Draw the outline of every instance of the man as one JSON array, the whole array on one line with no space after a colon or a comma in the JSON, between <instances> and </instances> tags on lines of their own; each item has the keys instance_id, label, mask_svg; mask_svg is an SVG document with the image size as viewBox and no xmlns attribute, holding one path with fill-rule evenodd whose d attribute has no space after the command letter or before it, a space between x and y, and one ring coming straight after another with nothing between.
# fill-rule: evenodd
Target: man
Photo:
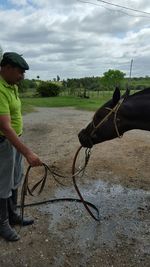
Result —
<instances>
[{"instance_id":1,"label":"man","mask_svg":"<svg viewBox=\"0 0 150 267\"><path fill-rule=\"evenodd\" d=\"M9 241L16 241L20 239L20 237L12 226L18 224L29 225L33 223L33 220L28 220L26 219L22 222L20 215L17 214L17 189L21 182L23 176L22 161L22 156L24 156L29 164L33 167L42 165L42 163L38 156L31 151L20 139L22 132L22 126L21 105L20 100L18 96L18 88L16 84L24 78L25 69L26 70L30 69L28 65L22 56L16 53L12 52L4 53L2 60L0 64L1 67L0 72L0 236Z\"/></svg>"}]
</instances>

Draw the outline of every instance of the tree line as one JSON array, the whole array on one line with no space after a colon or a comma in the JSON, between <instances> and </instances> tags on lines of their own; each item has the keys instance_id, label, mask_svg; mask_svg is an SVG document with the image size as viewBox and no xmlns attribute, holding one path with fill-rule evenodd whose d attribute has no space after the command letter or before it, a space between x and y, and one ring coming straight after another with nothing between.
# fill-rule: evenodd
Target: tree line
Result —
<instances>
[{"instance_id":1,"label":"tree line","mask_svg":"<svg viewBox=\"0 0 150 267\"><path fill-rule=\"evenodd\" d=\"M38 79L39 80L35 79L30 80L26 79L20 83L19 88L19 90L23 92L30 88L36 89L36 93L43 97L54 96L55 96L59 95L61 91L62 93L82 97L84 98L89 97L89 92L94 91L100 92L101 91L110 91L114 90L116 86L120 87L121 90L125 90L128 86L131 90L141 90L150 87L150 77L146 76L145 78L141 77L134 77L130 79L125 77L125 73L124 73L119 70L115 70L109 69L108 71L104 73L102 77L94 77L74 78L70 78L61 81L60 77L55 80L51 81L44 81L40 80L38 75Z\"/></svg>"}]
</instances>

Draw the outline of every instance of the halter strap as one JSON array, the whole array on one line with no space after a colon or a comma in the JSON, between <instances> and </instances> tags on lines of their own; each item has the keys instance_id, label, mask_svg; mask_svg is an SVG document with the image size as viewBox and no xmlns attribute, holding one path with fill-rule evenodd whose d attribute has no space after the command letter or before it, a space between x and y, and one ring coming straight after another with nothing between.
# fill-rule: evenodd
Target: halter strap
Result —
<instances>
[{"instance_id":1,"label":"halter strap","mask_svg":"<svg viewBox=\"0 0 150 267\"><path fill-rule=\"evenodd\" d=\"M124 98L121 98L116 105L112 109L108 107L104 107L109 110L111 111L95 126L94 121L93 119L93 126L94 128L91 134L93 134L96 130L97 129L109 118L112 113L114 113L114 118L113 122L114 120L115 129L119 138L121 138L121 136L118 129L116 121L117 119L117 113L124 100Z\"/></svg>"}]
</instances>

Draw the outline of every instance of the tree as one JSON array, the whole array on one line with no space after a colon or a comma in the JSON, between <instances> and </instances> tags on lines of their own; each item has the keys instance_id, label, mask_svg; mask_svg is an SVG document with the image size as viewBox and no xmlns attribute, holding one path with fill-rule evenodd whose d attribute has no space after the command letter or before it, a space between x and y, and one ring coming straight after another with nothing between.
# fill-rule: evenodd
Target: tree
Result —
<instances>
[{"instance_id":1,"label":"tree","mask_svg":"<svg viewBox=\"0 0 150 267\"><path fill-rule=\"evenodd\" d=\"M60 80L60 76L58 74L57 76L57 82L61 81Z\"/></svg>"},{"instance_id":2,"label":"tree","mask_svg":"<svg viewBox=\"0 0 150 267\"><path fill-rule=\"evenodd\" d=\"M1 45L0 47L0 63L2 59L2 57L3 51Z\"/></svg>"},{"instance_id":3,"label":"tree","mask_svg":"<svg viewBox=\"0 0 150 267\"><path fill-rule=\"evenodd\" d=\"M124 73L119 70L115 70L109 69L108 71L104 73L102 79L101 77L101 81L104 87L109 90L112 89L113 89L117 86L119 86L120 87L125 75L125 73Z\"/></svg>"}]
</instances>

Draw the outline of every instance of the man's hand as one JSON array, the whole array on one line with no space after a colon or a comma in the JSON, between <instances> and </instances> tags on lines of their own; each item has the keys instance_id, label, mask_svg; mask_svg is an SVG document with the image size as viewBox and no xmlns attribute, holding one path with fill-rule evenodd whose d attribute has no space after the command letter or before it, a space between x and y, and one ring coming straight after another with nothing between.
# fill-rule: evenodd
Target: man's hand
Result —
<instances>
[{"instance_id":1,"label":"man's hand","mask_svg":"<svg viewBox=\"0 0 150 267\"><path fill-rule=\"evenodd\" d=\"M32 152L30 152L25 156L27 161L29 164L30 166L31 164L31 167L41 166L43 164L39 157L34 153Z\"/></svg>"}]
</instances>

